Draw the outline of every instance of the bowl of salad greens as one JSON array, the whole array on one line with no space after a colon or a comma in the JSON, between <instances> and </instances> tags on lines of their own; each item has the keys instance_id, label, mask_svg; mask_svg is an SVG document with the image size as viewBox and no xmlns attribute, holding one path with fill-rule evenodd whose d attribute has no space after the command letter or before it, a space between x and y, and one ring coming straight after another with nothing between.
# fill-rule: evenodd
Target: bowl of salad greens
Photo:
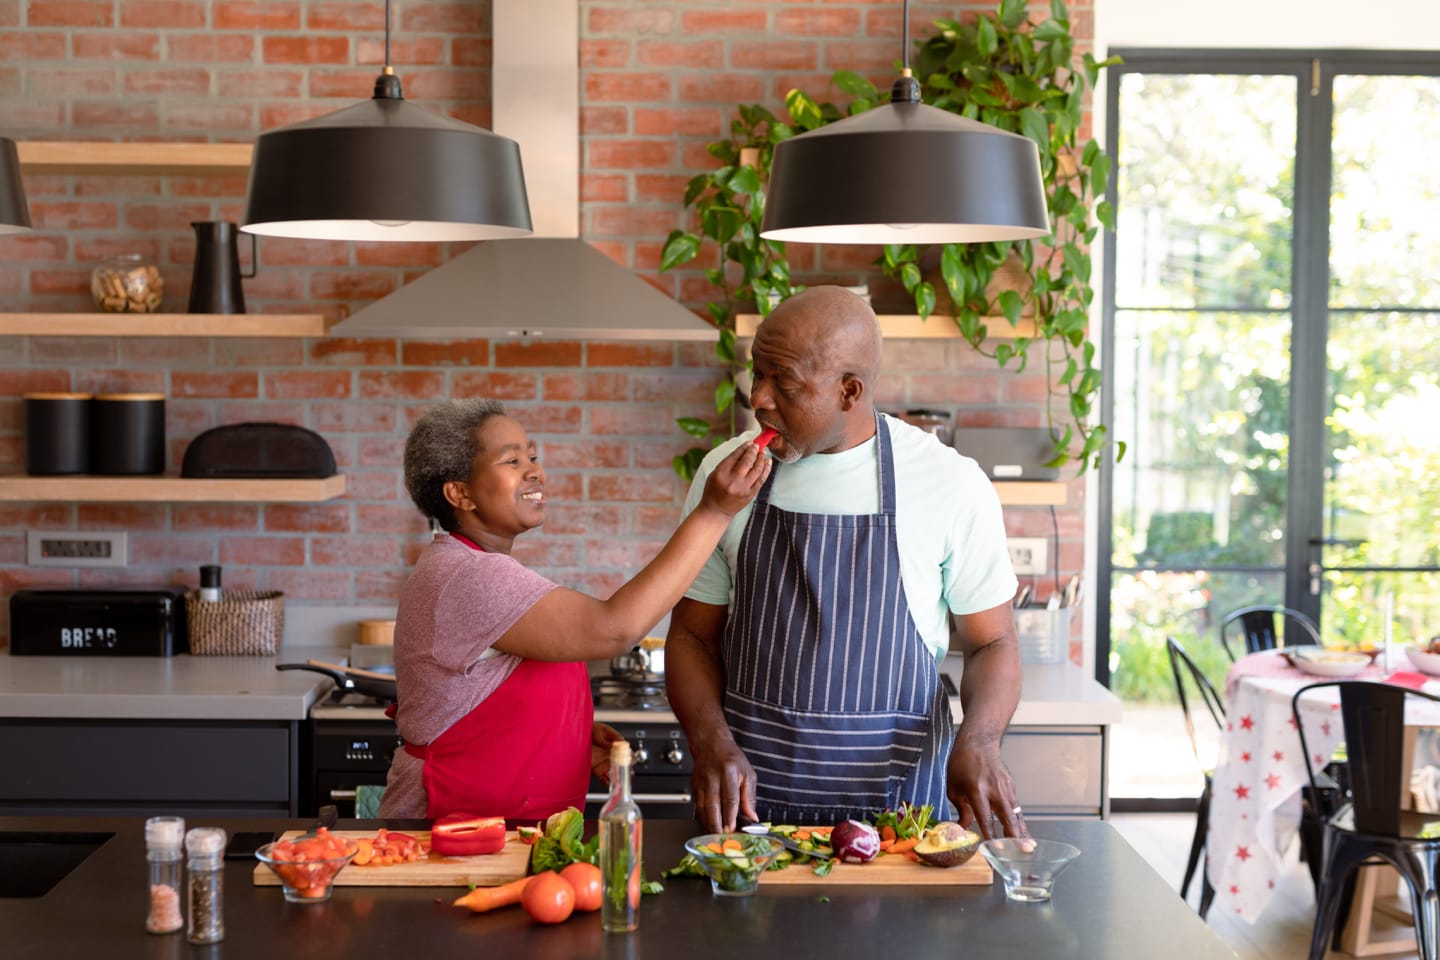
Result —
<instances>
[{"instance_id":1,"label":"bowl of salad greens","mask_svg":"<svg viewBox=\"0 0 1440 960\"><path fill-rule=\"evenodd\" d=\"M743 833L722 833L697 836L687 841L685 845L688 852L710 878L713 894L720 896L752 896L759 885L760 876L783 847L771 838Z\"/></svg>"}]
</instances>

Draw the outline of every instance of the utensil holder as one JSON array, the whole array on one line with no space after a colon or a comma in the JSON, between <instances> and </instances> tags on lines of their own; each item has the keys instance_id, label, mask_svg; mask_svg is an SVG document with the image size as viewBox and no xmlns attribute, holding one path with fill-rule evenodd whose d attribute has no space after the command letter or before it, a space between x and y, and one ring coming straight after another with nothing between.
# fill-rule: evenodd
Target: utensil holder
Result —
<instances>
[{"instance_id":1,"label":"utensil holder","mask_svg":"<svg viewBox=\"0 0 1440 960\"><path fill-rule=\"evenodd\" d=\"M1015 611L1015 621L1022 663L1044 664L1066 662L1069 654L1071 607L1058 607L1052 610L1041 607L1026 607Z\"/></svg>"},{"instance_id":2,"label":"utensil holder","mask_svg":"<svg viewBox=\"0 0 1440 960\"><path fill-rule=\"evenodd\" d=\"M195 655L254 656L274 655L283 635L284 608L283 591L227 591L218 602L202 600L197 591L188 591L185 598L191 653Z\"/></svg>"}]
</instances>

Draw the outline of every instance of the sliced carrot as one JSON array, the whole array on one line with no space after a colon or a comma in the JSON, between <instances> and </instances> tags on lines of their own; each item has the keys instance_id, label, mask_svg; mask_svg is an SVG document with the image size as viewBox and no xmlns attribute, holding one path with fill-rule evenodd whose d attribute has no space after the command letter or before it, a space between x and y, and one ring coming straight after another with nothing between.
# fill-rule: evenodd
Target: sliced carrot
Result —
<instances>
[{"instance_id":1,"label":"sliced carrot","mask_svg":"<svg viewBox=\"0 0 1440 960\"><path fill-rule=\"evenodd\" d=\"M893 854L903 853L912 851L918 842L918 838L898 839L890 848L889 852Z\"/></svg>"},{"instance_id":2,"label":"sliced carrot","mask_svg":"<svg viewBox=\"0 0 1440 960\"><path fill-rule=\"evenodd\" d=\"M477 914L501 907L519 903L525 887L533 877L526 877L496 887L478 887L453 902L453 906L464 906Z\"/></svg>"},{"instance_id":3,"label":"sliced carrot","mask_svg":"<svg viewBox=\"0 0 1440 960\"><path fill-rule=\"evenodd\" d=\"M818 827L810 828L810 832L816 837L828 837L832 833L833 827L827 827Z\"/></svg>"},{"instance_id":4,"label":"sliced carrot","mask_svg":"<svg viewBox=\"0 0 1440 960\"><path fill-rule=\"evenodd\" d=\"M743 845L737 840L732 838L730 839L726 839L721 845L723 850L741 850Z\"/></svg>"},{"instance_id":5,"label":"sliced carrot","mask_svg":"<svg viewBox=\"0 0 1440 960\"><path fill-rule=\"evenodd\" d=\"M705 849L718 854L724 854L724 849L720 844L713 842L705 844Z\"/></svg>"},{"instance_id":6,"label":"sliced carrot","mask_svg":"<svg viewBox=\"0 0 1440 960\"><path fill-rule=\"evenodd\" d=\"M882 826L879 832L882 841L895 841L897 836L894 829L891 825L887 824Z\"/></svg>"},{"instance_id":7,"label":"sliced carrot","mask_svg":"<svg viewBox=\"0 0 1440 960\"><path fill-rule=\"evenodd\" d=\"M811 839L813 831L809 829L798 829L793 836L795 840L802 840Z\"/></svg>"},{"instance_id":8,"label":"sliced carrot","mask_svg":"<svg viewBox=\"0 0 1440 960\"><path fill-rule=\"evenodd\" d=\"M352 862L358 865L365 865L369 863L373 857L373 841L369 838L359 838L356 842L358 850Z\"/></svg>"}]
</instances>

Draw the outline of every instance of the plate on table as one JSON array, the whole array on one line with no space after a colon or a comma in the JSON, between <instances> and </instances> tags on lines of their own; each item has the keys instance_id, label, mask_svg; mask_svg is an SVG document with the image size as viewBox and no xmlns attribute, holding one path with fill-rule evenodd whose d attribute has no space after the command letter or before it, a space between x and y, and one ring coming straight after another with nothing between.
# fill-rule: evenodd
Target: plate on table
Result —
<instances>
[{"instance_id":1,"label":"plate on table","mask_svg":"<svg viewBox=\"0 0 1440 960\"><path fill-rule=\"evenodd\" d=\"M1429 649L1412 646L1406 646L1405 652L1410 661L1418 670L1429 675L1440 676L1440 653L1429 652Z\"/></svg>"},{"instance_id":2,"label":"plate on table","mask_svg":"<svg viewBox=\"0 0 1440 960\"><path fill-rule=\"evenodd\" d=\"M1305 673L1316 676L1333 678L1355 676L1372 663L1373 657L1369 654L1356 651L1335 650L1320 648L1301 648L1280 651L1290 665Z\"/></svg>"}]
</instances>

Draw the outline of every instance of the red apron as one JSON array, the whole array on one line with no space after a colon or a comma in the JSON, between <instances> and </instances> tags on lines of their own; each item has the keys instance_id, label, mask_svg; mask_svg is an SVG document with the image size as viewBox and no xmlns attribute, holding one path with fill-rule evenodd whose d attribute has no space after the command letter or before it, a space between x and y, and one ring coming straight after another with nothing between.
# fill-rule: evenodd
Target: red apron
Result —
<instances>
[{"instance_id":1,"label":"red apron","mask_svg":"<svg viewBox=\"0 0 1440 960\"><path fill-rule=\"evenodd\" d=\"M508 678L480 704L425 747L405 743L405 751L425 762L422 775L427 795L427 817L434 818L456 812L533 821L543 819L570 806L582 809L591 774L591 744L594 713L588 672L584 663L522 660ZM463 537L455 537L475 549L482 549Z\"/></svg>"}]
</instances>

